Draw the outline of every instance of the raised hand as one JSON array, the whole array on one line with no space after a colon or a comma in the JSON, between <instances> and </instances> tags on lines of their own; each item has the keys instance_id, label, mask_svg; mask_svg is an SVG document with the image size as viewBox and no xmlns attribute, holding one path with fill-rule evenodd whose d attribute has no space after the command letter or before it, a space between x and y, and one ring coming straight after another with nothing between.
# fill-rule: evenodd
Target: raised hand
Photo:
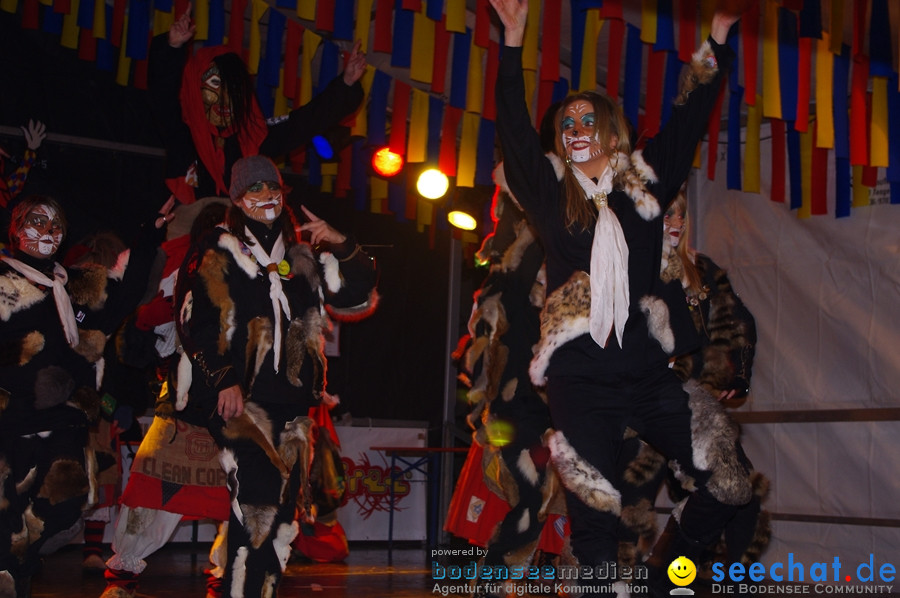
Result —
<instances>
[{"instance_id":1,"label":"raised hand","mask_svg":"<svg viewBox=\"0 0 900 598\"><path fill-rule=\"evenodd\" d=\"M528 12L528 0L490 0L490 4L494 8L505 28L505 45L510 46L521 46L523 41Z\"/></svg>"},{"instance_id":2,"label":"raised hand","mask_svg":"<svg viewBox=\"0 0 900 598\"><path fill-rule=\"evenodd\" d=\"M40 121L34 121L30 119L27 129L24 127L19 127L22 129L27 145L28 149L35 151L39 148L46 136L46 125Z\"/></svg>"},{"instance_id":3,"label":"raised hand","mask_svg":"<svg viewBox=\"0 0 900 598\"><path fill-rule=\"evenodd\" d=\"M178 17L173 24L168 33L168 42L171 47L175 48L179 48L192 39L196 30L196 26L190 16L192 8L192 4L188 3L185 13Z\"/></svg>"},{"instance_id":4,"label":"raised hand","mask_svg":"<svg viewBox=\"0 0 900 598\"><path fill-rule=\"evenodd\" d=\"M319 218L310 211L305 206L301 206L301 209L309 221L300 226L301 231L310 233L310 244L314 246L324 242L335 244L343 243L347 237L332 227L325 221Z\"/></svg>"},{"instance_id":5,"label":"raised hand","mask_svg":"<svg viewBox=\"0 0 900 598\"><path fill-rule=\"evenodd\" d=\"M365 53L361 51L361 41L357 40L346 59L343 75L344 82L348 85L352 85L361 78L365 71L366 65Z\"/></svg>"}]
</instances>

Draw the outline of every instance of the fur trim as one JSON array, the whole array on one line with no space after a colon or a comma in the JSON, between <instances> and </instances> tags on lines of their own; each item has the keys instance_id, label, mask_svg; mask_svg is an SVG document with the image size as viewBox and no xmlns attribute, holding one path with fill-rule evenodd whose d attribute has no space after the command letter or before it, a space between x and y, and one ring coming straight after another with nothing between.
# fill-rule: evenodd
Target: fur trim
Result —
<instances>
[{"instance_id":1,"label":"fur trim","mask_svg":"<svg viewBox=\"0 0 900 598\"><path fill-rule=\"evenodd\" d=\"M13 313L26 309L45 298L48 295L41 291L26 278L13 271L9 271L0 276L0 319L7 322Z\"/></svg>"},{"instance_id":2,"label":"fur trim","mask_svg":"<svg viewBox=\"0 0 900 598\"><path fill-rule=\"evenodd\" d=\"M21 349L19 357L19 365L22 366L30 362L33 357L42 351L45 345L45 337L38 331L32 331L25 335L21 342Z\"/></svg>"},{"instance_id":3,"label":"fur trim","mask_svg":"<svg viewBox=\"0 0 900 598\"><path fill-rule=\"evenodd\" d=\"M541 337L530 365L529 372L532 383L538 386L543 386L547 383L545 374L551 358L556 349L567 342L589 332L590 294L590 282L588 273L578 271L564 284L554 291L547 299L541 314Z\"/></svg>"},{"instance_id":4,"label":"fur trim","mask_svg":"<svg viewBox=\"0 0 900 598\"><path fill-rule=\"evenodd\" d=\"M113 267L108 270L108 277L118 281L122 279L130 261L130 249L126 249L117 256L117 260Z\"/></svg>"},{"instance_id":5,"label":"fur trim","mask_svg":"<svg viewBox=\"0 0 900 598\"><path fill-rule=\"evenodd\" d=\"M319 272L315 256L310 245L306 243L301 243L290 248L287 253L287 258L291 265L291 273L297 276L302 276L308 280L311 288L315 289L321 286Z\"/></svg>"},{"instance_id":6,"label":"fur trim","mask_svg":"<svg viewBox=\"0 0 900 598\"><path fill-rule=\"evenodd\" d=\"M557 431L549 438L549 445L551 453L551 460L557 471L562 482L565 487L587 505L599 511L619 515L621 511L621 494L597 469L583 459L568 442L564 435L561 431Z\"/></svg>"},{"instance_id":7,"label":"fur trim","mask_svg":"<svg viewBox=\"0 0 900 598\"><path fill-rule=\"evenodd\" d=\"M269 318L258 316L249 321L247 325L248 331L245 353L245 370L247 377L244 387L251 390L267 353L272 349L274 341L273 325Z\"/></svg>"},{"instance_id":8,"label":"fur trim","mask_svg":"<svg viewBox=\"0 0 900 598\"><path fill-rule=\"evenodd\" d=\"M230 594L232 598L244 598L244 586L246 582L246 576L247 560L249 552L247 546L241 546L237 549L235 557L232 563L232 580Z\"/></svg>"},{"instance_id":9,"label":"fur trim","mask_svg":"<svg viewBox=\"0 0 900 598\"><path fill-rule=\"evenodd\" d=\"M35 399L34 404L36 409L46 409L64 403L68 400L75 388L75 382L71 375L64 369L58 366L52 365L41 369L37 373L34 386Z\"/></svg>"},{"instance_id":10,"label":"fur trim","mask_svg":"<svg viewBox=\"0 0 900 598\"><path fill-rule=\"evenodd\" d=\"M748 474L738 457L736 449L738 429L719 402L694 380L689 380L684 386L690 397L692 444L694 465L698 468L713 473L706 485L710 492L717 500L730 505L744 505L750 500L752 491Z\"/></svg>"},{"instance_id":11,"label":"fur trim","mask_svg":"<svg viewBox=\"0 0 900 598\"><path fill-rule=\"evenodd\" d=\"M67 500L81 496L86 495L89 489L89 481L83 466L77 461L70 459L57 459L52 464L44 479L37 496L48 500L51 505L57 505Z\"/></svg>"},{"instance_id":12,"label":"fur trim","mask_svg":"<svg viewBox=\"0 0 900 598\"><path fill-rule=\"evenodd\" d=\"M524 218L515 224L516 237L512 244L505 250L500 265L501 270L505 272L514 271L520 266L525 252L536 240L536 235Z\"/></svg>"},{"instance_id":13,"label":"fur trim","mask_svg":"<svg viewBox=\"0 0 900 598\"><path fill-rule=\"evenodd\" d=\"M227 251L245 274L252 279L256 277L259 271L259 266L253 257L244 253L243 250L244 245L237 237L228 232L222 232L219 237L218 242L218 246ZM207 251L207 255L211 252Z\"/></svg>"},{"instance_id":14,"label":"fur trim","mask_svg":"<svg viewBox=\"0 0 900 598\"><path fill-rule=\"evenodd\" d=\"M640 307L646 318L650 336L659 342L660 346L666 353L671 355L675 348L675 341L674 334L671 328L668 307L664 301L657 297L648 295L643 297L640 302Z\"/></svg>"},{"instance_id":15,"label":"fur trim","mask_svg":"<svg viewBox=\"0 0 900 598\"><path fill-rule=\"evenodd\" d=\"M0 572L0 598L16 598L16 594L15 580L7 569Z\"/></svg>"},{"instance_id":16,"label":"fur trim","mask_svg":"<svg viewBox=\"0 0 900 598\"><path fill-rule=\"evenodd\" d=\"M243 515L236 497L240 494L240 484L236 474L238 466L234 452L230 449L226 447L221 447L219 453L219 459L220 465L226 473L227 479L227 485L229 489L231 498L230 503L232 513L236 518L239 524L243 525Z\"/></svg>"},{"instance_id":17,"label":"fur trim","mask_svg":"<svg viewBox=\"0 0 900 598\"><path fill-rule=\"evenodd\" d=\"M646 443L642 442L638 453L635 457L628 465L623 477L626 482L637 487L642 486L653 480L665 465L666 461L664 457Z\"/></svg>"},{"instance_id":18,"label":"fur trim","mask_svg":"<svg viewBox=\"0 0 900 598\"><path fill-rule=\"evenodd\" d=\"M233 441L240 440L253 442L259 446L267 456L274 467L278 469L283 479L287 480L291 472L286 466L274 446L271 433L272 425L267 413L260 407L252 402L245 402L243 412L239 415L228 420L222 431L224 438Z\"/></svg>"},{"instance_id":19,"label":"fur trim","mask_svg":"<svg viewBox=\"0 0 900 598\"><path fill-rule=\"evenodd\" d=\"M291 554L291 544L299 533L299 525L295 520L290 523L281 523L273 541L274 550L279 562L282 572L286 569L287 563Z\"/></svg>"},{"instance_id":20,"label":"fur trim","mask_svg":"<svg viewBox=\"0 0 900 598\"><path fill-rule=\"evenodd\" d=\"M240 507L243 514L244 526L251 544L255 549L259 549L266 540L272 529L278 509L276 505L259 506L247 504L241 504Z\"/></svg>"},{"instance_id":21,"label":"fur trim","mask_svg":"<svg viewBox=\"0 0 900 598\"><path fill-rule=\"evenodd\" d=\"M81 355L89 362L95 363L102 358L107 338L105 334L100 330L94 329L83 329L79 328L78 332L79 336L79 340L78 345L74 348L76 352Z\"/></svg>"},{"instance_id":22,"label":"fur trim","mask_svg":"<svg viewBox=\"0 0 900 598\"><path fill-rule=\"evenodd\" d=\"M516 392L518 385L518 378L511 378L503 387L500 391L500 397L505 401L510 401L515 398Z\"/></svg>"},{"instance_id":23,"label":"fur trim","mask_svg":"<svg viewBox=\"0 0 900 598\"><path fill-rule=\"evenodd\" d=\"M285 341L285 348L287 359L286 375L289 382L299 388L302 384L299 375L307 355L314 359L313 385L312 390L313 396L317 399L321 399L321 393L325 387L325 380L327 368L327 360L324 354L324 332L330 328L330 322L319 311L316 307L311 307L304 313L302 318L294 318L289 326Z\"/></svg>"},{"instance_id":24,"label":"fur trim","mask_svg":"<svg viewBox=\"0 0 900 598\"><path fill-rule=\"evenodd\" d=\"M82 386L75 389L68 404L82 410L86 415L89 421L93 422L98 418L100 410L100 395L95 389L87 386Z\"/></svg>"},{"instance_id":25,"label":"fur trim","mask_svg":"<svg viewBox=\"0 0 900 598\"><path fill-rule=\"evenodd\" d=\"M553 168L556 175L558 181L562 180L564 176L566 167L563 161L554 152L550 152L545 154L545 155L550 162Z\"/></svg>"},{"instance_id":26,"label":"fur trim","mask_svg":"<svg viewBox=\"0 0 900 598\"><path fill-rule=\"evenodd\" d=\"M637 503L623 507L621 513L622 522L631 530L636 533L643 539L647 539L651 540L655 539L658 531L657 518L657 514L653 504L648 498L642 498Z\"/></svg>"},{"instance_id":27,"label":"fur trim","mask_svg":"<svg viewBox=\"0 0 900 598\"><path fill-rule=\"evenodd\" d=\"M15 484L16 494L23 495L29 491L33 485L37 477L37 470L36 466L32 466L24 478Z\"/></svg>"},{"instance_id":28,"label":"fur trim","mask_svg":"<svg viewBox=\"0 0 900 598\"><path fill-rule=\"evenodd\" d=\"M319 255L319 260L323 267L324 277L327 289L331 293L337 293L343 286L343 282L340 271L340 263L332 253L328 252L324 252Z\"/></svg>"},{"instance_id":29,"label":"fur trim","mask_svg":"<svg viewBox=\"0 0 900 598\"><path fill-rule=\"evenodd\" d=\"M190 322L192 316L193 300L192 291L188 290L185 295L185 297L179 311L179 320L182 324L186 324Z\"/></svg>"},{"instance_id":30,"label":"fur trim","mask_svg":"<svg viewBox=\"0 0 900 598\"><path fill-rule=\"evenodd\" d=\"M193 370L192 363L186 353L182 353L179 360L177 368L177 385L175 409L180 412L186 407L188 400L189 392L192 382L192 374Z\"/></svg>"},{"instance_id":31,"label":"fur trim","mask_svg":"<svg viewBox=\"0 0 900 598\"><path fill-rule=\"evenodd\" d=\"M126 527L125 534L132 536L139 536L144 533L154 521L155 515L155 510L141 507L129 507L127 512Z\"/></svg>"},{"instance_id":32,"label":"fur trim","mask_svg":"<svg viewBox=\"0 0 900 598\"><path fill-rule=\"evenodd\" d=\"M634 203L636 212L646 221L652 220L661 214L661 207L656 197L651 194L647 188L647 184L657 182L657 177L654 170L647 164L642 155L642 150L637 150L629 157L622 153L618 153L617 170L619 180L624 190Z\"/></svg>"},{"instance_id":33,"label":"fur trim","mask_svg":"<svg viewBox=\"0 0 900 598\"><path fill-rule=\"evenodd\" d=\"M102 309L108 297L107 280L107 268L99 264L85 264L85 265L71 268L66 288L74 304L83 305L93 311Z\"/></svg>"},{"instance_id":34,"label":"fur trim","mask_svg":"<svg viewBox=\"0 0 900 598\"><path fill-rule=\"evenodd\" d=\"M684 104L692 91L698 87L710 82L718 72L718 65L712 48L707 39L693 55L691 62L684 67L680 76L679 89L679 94L674 101L675 106Z\"/></svg>"},{"instance_id":35,"label":"fur trim","mask_svg":"<svg viewBox=\"0 0 900 598\"><path fill-rule=\"evenodd\" d=\"M224 278L228 268L227 258L222 254L213 250L208 250L205 254L199 267L197 273L203 281L210 301L219 311L219 333L217 343L217 351L221 355L229 348L235 325L234 320L235 305L229 293L228 284ZM220 239L220 244L228 237L234 238L224 233Z\"/></svg>"},{"instance_id":36,"label":"fur trim","mask_svg":"<svg viewBox=\"0 0 900 598\"><path fill-rule=\"evenodd\" d=\"M529 529L530 519L530 509L524 509L520 518L517 524L517 531L519 534L523 533Z\"/></svg>"},{"instance_id":37,"label":"fur trim","mask_svg":"<svg viewBox=\"0 0 900 598\"><path fill-rule=\"evenodd\" d=\"M518 470L526 481L528 481L532 486L537 487L539 480L539 474L528 449L523 449L520 453L516 465Z\"/></svg>"}]
</instances>

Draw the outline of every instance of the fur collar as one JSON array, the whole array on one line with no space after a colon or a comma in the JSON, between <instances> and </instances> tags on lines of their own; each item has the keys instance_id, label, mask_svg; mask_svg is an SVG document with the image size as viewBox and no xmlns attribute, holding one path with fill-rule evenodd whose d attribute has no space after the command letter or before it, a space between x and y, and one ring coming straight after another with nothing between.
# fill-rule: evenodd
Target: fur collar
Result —
<instances>
[{"instance_id":1,"label":"fur collar","mask_svg":"<svg viewBox=\"0 0 900 598\"><path fill-rule=\"evenodd\" d=\"M87 264L83 266L69 268L70 277L66 287L74 304L83 305L94 311L102 309L108 297L107 285L108 281L108 270L100 264Z\"/></svg>"}]
</instances>

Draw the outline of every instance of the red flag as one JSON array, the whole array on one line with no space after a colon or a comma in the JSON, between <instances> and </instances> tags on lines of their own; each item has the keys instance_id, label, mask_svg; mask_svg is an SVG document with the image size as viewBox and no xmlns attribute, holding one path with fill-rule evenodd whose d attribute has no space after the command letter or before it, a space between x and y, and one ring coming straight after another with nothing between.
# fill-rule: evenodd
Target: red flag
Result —
<instances>
[{"instance_id":1,"label":"red flag","mask_svg":"<svg viewBox=\"0 0 900 598\"><path fill-rule=\"evenodd\" d=\"M810 208L812 215L822 215L827 214L827 194L828 176L827 161L829 152L827 148L819 148L816 143L817 133L817 126L812 126L812 153L810 193L811 197Z\"/></svg>"},{"instance_id":2,"label":"red flag","mask_svg":"<svg viewBox=\"0 0 900 598\"><path fill-rule=\"evenodd\" d=\"M624 21L619 19L614 19L610 21L609 43L608 48L608 63L606 87L606 94L616 100L619 95L619 86L621 70L622 53L624 44L625 26Z\"/></svg>"},{"instance_id":3,"label":"red flag","mask_svg":"<svg viewBox=\"0 0 900 598\"><path fill-rule=\"evenodd\" d=\"M410 101L411 87L407 84L398 79L394 79L394 90L390 136L389 139L389 146L392 151L402 156L406 156L406 147L407 119Z\"/></svg>"},{"instance_id":4,"label":"red flag","mask_svg":"<svg viewBox=\"0 0 900 598\"><path fill-rule=\"evenodd\" d=\"M681 1L679 3L679 58L682 62L689 63L696 48L697 24L697 8L694 2Z\"/></svg>"},{"instance_id":5,"label":"red flag","mask_svg":"<svg viewBox=\"0 0 900 598\"><path fill-rule=\"evenodd\" d=\"M241 56L243 56L244 22L244 15L246 8L247 0L232 0L231 13L229 28L228 45L231 50Z\"/></svg>"},{"instance_id":6,"label":"red flag","mask_svg":"<svg viewBox=\"0 0 900 598\"><path fill-rule=\"evenodd\" d=\"M79 32L78 55L79 59L87 61L96 61L97 54L96 49L97 45L96 40L91 30L82 27Z\"/></svg>"},{"instance_id":7,"label":"red flag","mask_svg":"<svg viewBox=\"0 0 900 598\"><path fill-rule=\"evenodd\" d=\"M287 22L287 26L284 61L283 65L284 71L283 94L285 98L292 99L298 94L299 87L298 65L302 42L303 26L296 22L289 19Z\"/></svg>"},{"instance_id":8,"label":"red flag","mask_svg":"<svg viewBox=\"0 0 900 598\"><path fill-rule=\"evenodd\" d=\"M439 157L439 169L449 177L456 176L457 172L456 140L459 123L462 115L462 109L448 105L444 112L444 120L442 129L440 150Z\"/></svg>"},{"instance_id":9,"label":"red flag","mask_svg":"<svg viewBox=\"0 0 900 598\"><path fill-rule=\"evenodd\" d=\"M393 0L376 0L374 32L373 45L373 51L378 52L391 53L392 45L392 32Z\"/></svg>"},{"instance_id":10,"label":"red flag","mask_svg":"<svg viewBox=\"0 0 900 598\"><path fill-rule=\"evenodd\" d=\"M544 9L541 46L542 50L542 56L540 68L540 74L541 80L557 81L560 77L559 65L560 59L559 49L560 45L561 10L561 0L547 0L544 4Z\"/></svg>"},{"instance_id":11,"label":"red flag","mask_svg":"<svg viewBox=\"0 0 900 598\"><path fill-rule=\"evenodd\" d=\"M488 47L485 75L484 98L482 112L482 118L493 121L496 117L495 89L499 63L499 47L498 43L491 41Z\"/></svg>"},{"instance_id":12,"label":"red flag","mask_svg":"<svg viewBox=\"0 0 900 598\"><path fill-rule=\"evenodd\" d=\"M850 130L854 133L850 134L850 165L867 165L869 161L868 155L869 143L869 122L867 106L869 70L869 61L867 57L859 55L852 62L850 113Z\"/></svg>"},{"instance_id":13,"label":"red flag","mask_svg":"<svg viewBox=\"0 0 900 598\"><path fill-rule=\"evenodd\" d=\"M710 180L714 180L715 177L716 163L718 151L718 137L720 129L721 112L723 100L725 93L726 85L722 85L719 91L718 97L714 108L711 114L708 129L709 140L708 147L708 171L707 175Z\"/></svg>"},{"instance_id":14,"label":"red flag","mask_svg":"<svg viewBox=\"0 0 900 598\"><path fill-rule=\"evenodd\" d=\"M446 86L446 78L444 75L447 71L449 47L451 42L451 35L446 28L446 15L444 15L440 21L435 23L434 32L435 37L433 61L433 73L431 87L432 92L438 94L444 94Z\"/></svg>"},{"instance_id":15,"label":"red flag","mask_svg":"<svg viewBox=\"0 0 900 598\"><path fill-rule=\"evenodd\" d=\"M321 31L334 32L334 22L335 0L317 0L316 5L316 18L315 23L316 29Z\"/></svg>"},{"instance_id":16,"label":"red flag","mask_svg":"<svg viewBox=\"0 0 900 598\"><path fill-rule=\"evenodd\" d=\"M662 101L665 66L667 55L666 51L655 51L651 50L649 54L647 76L645 110L644 126L642 130L642 135L652 139L658 132L661 124Z\"/></svg>"},{"instance_id":17,"label":"red flag","mask_svg":"<svg viewBox=\"0 0 900 598\"><path fill-rule=\"evenodd\" d=\"M808 132L810 93L811 95L812 51L812 38L800 37L798 41L798 75L797 100L796 117L794 127L797 132Z\"/></svg>"},{"instance_id":18,"label":"red flag","mask_svg":"<svg viewBox=\"0 0 900 598\"><path fill-rule=\"evenodd\" d=\"M491 27L490 18L490 8L488 0L476 0L475 25L473 37L474 43L477 47L488 48L490 41L490 31Z\"/></svg>"},{"instance_id":19,"label":"red flag","mask_svg":"<svg viewBox=\"0 0 900 598\"><path fill-rule=\"evenodd\" d=\"M771 165L772 172L771 179L771 195L770 199L775 202L784 203L785 199L785 166L786 162L785 131L785 124L783 120L777 119L770 119L770 123L772 136Z\"/></svg>"},{"instance_id":20,"label":"red flag","mask_svg":"<svg viewBox=\"0 0 900 598\"><path fill-rule=\"evenodd\" d=\"M752 2L750 8L741 18L740 24L743 47L744 87L744 102L749 106L756 106L758 59L760 8L759 2Z\"/></svg>"}]
</instances>

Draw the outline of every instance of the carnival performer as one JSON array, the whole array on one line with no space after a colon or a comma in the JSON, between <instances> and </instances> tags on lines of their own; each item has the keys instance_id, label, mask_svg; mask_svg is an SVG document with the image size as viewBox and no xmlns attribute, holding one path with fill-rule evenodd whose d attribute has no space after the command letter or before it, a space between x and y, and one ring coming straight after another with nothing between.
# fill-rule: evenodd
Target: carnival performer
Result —
<instances>
[{"instance_id":1,"label":"carnival performer","mask_svg":"<svg viewBox=\"0 0 900 598\"><path fill-rule=\"evenodd\" d=\"M728 32L740 15L717 12L712 19L711 36L695 54L666 127L641 150L633 152L623 111L612 99L591 91L567 97L557 115L557 153L567 166L561 183L543 152L526 105L521 53L529 4L522 0L490 0L504 26L505 42L497 83L497 125L509 187L536 228L546 253L547 299L541 315L541 338L529 371L533 382L546 388L555 433L550 439L551 459L566 489L573 552L584 567L617 561L616 525L621 506L615 463L627 424L695 479L697 488L681 510L677 539L656 553L666 566L651 572L653 593L666 596L669 588L662 572L675 555L695 556L716 539L736 508L751 499L748 475L737 458L734 435L723 435L705 451L692 438L692 417L710 417L692 412L680 381L668 367L668 357L690 351L689 338L697 339L681 291L671 297L659 279L664 212L688 174L696 147L704 133L724 76L734 56L725 43ZM587 595L612 595L611 581L586 583Z\"/></svg>"},{"instance_id":2,"label":"carnival performer","mask_svg":"<svg viewBox=\"0 0 900 598\"><path fill-rule=\"evenodd\" d=\"M719 400L726 406L740 404L748 395L757 338L754 318L733 288L726 272L709 257L690 247L690 223L687 212L686 192L684 185L665 213L663 252L660 275L663 283L681 285L696 329L701 339L700 347L693 352L673 358L673 369L695 402ZM677 503L687 497L691 480L677 477L666 465L665 459L633 434L627 434L620 459L624 466L622 496L625 546L647 544L637 541L656 537L656 514L653 506L664 479L668 477L669 496ZM761 503L768 491L769 481L761 472L751 471L753 493L750 502L740 507L726 524L723 535L724 546L715 546L718 553L710 557L748 564L757 561L770 540L769 514L761 509ZM752 465L739 445L739 456L749 469ZM639 560L646 550L639 548L631 561ZM672 533L672 521L666 533Z\"/></svg>"},{"instance_id":3,"label":"carnival performer","mask_svg":"<svg viewBox=\"0 0 900 598\"><path fill-rule=\"evenodd\" d=\"M176 409L183 409L183 418L207 427L221 449L231 500L223 594L227 596L258 597L275 595L298 527L295 517L298 492L304 491L300 504L304 508L310 499L307 490L312 424L307 412L326 397L326 363L323 334L329 329L329 317L358 319L373 311L377 300L374 263L356 243L301 206L305 221L299 225L285 205L280 172L268 157L252 156L237 160L232 171L230 192L231 202L225 226L202 240L180 269L176 290L176 325L186 356L178 366ZM309 508L300 518L312 516Z\"/></svg>"},{"instance_id":4,"label":"carnival performer","mask_svg":"<svg viewBox=\"0 0 900 598\"><path fill-rule=\"evenodd\" d=\"M495 229L483 242L477 258L488 263L490 270L475 296L475 302L468 325L468 343L459 363L469 387L467 397L473 408L467 419L475 431L469 459L476 458L469 474L485 480L460 480L451 502L447 530L488 548L483 565L512 567L530 564L547 514L542 511L544 481L548 455L541 439L550 426L549 410L531 382L528 373L533 347L539 339L539 313L544 297L542 278L543 252L535 232L509 192L501 164L495 169L494 178L497 185L492 207ZM490 499L487 492L493 492L506 503L505 515L500 520L486 505ZM473 522L472 501L482 506L478 522ZM478 524L469 535L470 523ZM477 487L484 495L472 494Z\"/></svg>"},{"instance_id":5,"label":"carnival performer","mask_svg":"<svg viewBox=\"0 0 900 598\"><path fill-rule=\"evenodd\" d=\"M358 41L347 57L342 75L335 78L306 104L291 111L287 116L267 121L262 115L246 65L240 57L223 46L203 47L190 55L188 42L196 31L188 10L176 20L167 34L158 35L151 42L149 59L148 86L167 154L165 178L168 186L183 205L205 197L228 195L231 167L239 157L259 154L278 159L310 142L315 135L323 133L354 112L363 100L363 90L359 81L367 66Z\"/></svg>"},{"instance_id":6,"label":"carnival performer","mask_svg":"<svg viewBox=\"0 0 900 598\"><path fill-rule=\"evenodd\" d=\"M91 482L84 462L89 422L97 417L99 406L93 366L75 350L80 338L70 299L66 291L67 273L54 259L66 233L66 219L60 206L52 197L32 196L24 198L13 208L9 235L13 255L3 257L0 266L0 479L3 485L0 501L0 596L30 596L31 578L40 565L40 559L73 539L82 529L82 510L88 506L88 493Z\"/></svg>"}]
</instances>

